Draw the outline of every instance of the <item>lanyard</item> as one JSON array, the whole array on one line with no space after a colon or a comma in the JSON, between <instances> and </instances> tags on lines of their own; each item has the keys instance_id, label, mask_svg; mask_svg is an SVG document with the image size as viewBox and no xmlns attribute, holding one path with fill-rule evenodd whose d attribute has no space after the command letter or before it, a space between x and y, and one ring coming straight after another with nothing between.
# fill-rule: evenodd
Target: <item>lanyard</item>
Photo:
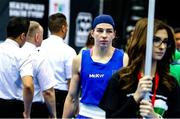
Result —
<instances>
[{"instance_id":1,"label":"lanyard","mask_svg":"<svg viewBox=\"0 0 180 119\"><path fill-rule=\"evenodd\" d=\"M152 105L154 106L155 99L158 87L159 83L159 76L157 72L155 75L155 82L154 91L153 95L151 99L152 101ZM142 79L142 73L138 73L138 81L141 77Z\"/></svg>"}]
</instances>

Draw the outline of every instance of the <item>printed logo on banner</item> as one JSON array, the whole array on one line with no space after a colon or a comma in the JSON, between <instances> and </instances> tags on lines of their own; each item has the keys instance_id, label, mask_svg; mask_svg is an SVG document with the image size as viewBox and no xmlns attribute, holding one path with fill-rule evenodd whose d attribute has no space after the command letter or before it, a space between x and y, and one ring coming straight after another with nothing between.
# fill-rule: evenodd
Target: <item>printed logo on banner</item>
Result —
<instances>
[{"instance_id":1,"label":"printed logo on banner","mask_svg":"<svg viewBox=\"0 0 180 119\"><path fill-rule=\"evenodd\" d=\"M54 3L54 12L55 12L62 11L60 12L64 11L65 7L65 5L63 4Z\"/></svg>"},{"instance_id":2,"label":"printed logo on banner","mask_svg":"<svg viewBox=\"0 0 180 119\"><path fill-rule=\"evenodd\" d=\"M91 29L92 18L92 14L87 12L82 12L78 13L76 20L76 24L75 37L75 43L76 47L81 47L85 46L85 44L87 40L88 35Z\"/></svg>"},{"instance_id":3,"label":"printed logo on banner","mask_svg":"<svg viewBox=\"0 0 180 119\"><path fill-rule=\"evenodd\" d=\"M23 17L32 18L30 17L35 18L43 18L44 16L45 7L44 4L36 4L30 3L20 2L10 1L9 4L9 15L10 17L13 16Z\"/></svg>"},{"instance_id":4,"label":"printed logo on banner","mask_svg":"<svg viewBox=\"0 0 180 119\"><path fill-rule=\"evenodd\" d=\"M49 5L49 15L59 12L61 12L65 14L67 18L69 16L70 2L69 0L50 0Z\"/></svg>"}]
</instances>

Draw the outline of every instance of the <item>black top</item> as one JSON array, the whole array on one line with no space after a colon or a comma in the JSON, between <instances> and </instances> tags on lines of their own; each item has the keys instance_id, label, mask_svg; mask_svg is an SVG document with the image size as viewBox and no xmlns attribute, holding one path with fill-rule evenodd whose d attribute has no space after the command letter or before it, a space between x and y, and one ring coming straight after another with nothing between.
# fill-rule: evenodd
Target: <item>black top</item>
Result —
<instances>
[{"instance_id":1,"label":"black top","mask_svg":"<svg viewBox=\"0 0 180 119\"><path fill-rule=\"evenodd\" d=\"M106 117L111 118L109 117L120 118L135 118L140 117L139 112L138 114L139 108L139 104L136 103L132 95L136 90L138 84L138 80L136 76L135 78L136 82L135 83L132 87L132 89L128 91L124 91L120 89L119 84L119 82L120 78L118 73L115 73L112 77L107 88L101 101L99 106L106 111ZM172 80L174 80L176 85L174 87L172 91L173 92L169 92L165 86L161 83L161 79L158 80L160 80L159 85L157 90L156 99L165 101L168 107L168 109L163 116L164 117L172 117L170 118L180 117L180 89L175 79ZM151 96L150 95L150 99L151 97L153 93L150 93Z\"/></svg>"}]
</instances>

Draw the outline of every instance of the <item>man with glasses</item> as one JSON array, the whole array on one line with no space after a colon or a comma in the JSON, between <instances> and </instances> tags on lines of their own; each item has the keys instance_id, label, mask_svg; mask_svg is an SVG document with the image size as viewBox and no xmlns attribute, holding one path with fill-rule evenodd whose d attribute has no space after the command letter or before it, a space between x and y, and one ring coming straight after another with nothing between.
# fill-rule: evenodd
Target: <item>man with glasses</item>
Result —
<instances>
[{"instance_id":1,"label":"man with glasses","mask_svg":"<svg viewBox=\"0 0 180 119\"><path fill-rule=\"evenodd\" d=\"M76 118L87 118L85 117L94 118L105 118L105 112L101 109L98 106L101 99L103 95L109 80L113 73L120 69L122 67L127 65L128 60L128 56L121 50L117 49L112 46L112 42L115 37L115 24L113 18L109 15L100 15L95 18L93 23L92 28L91 34L94 39L94 45L92 49L86 50L85 50L76 57L74 58L73 62L72 73L72 77L69 91L67 96L66 99L64 107L63 116L65 118L73 117L75 115L78 110L79 112ZM80 104L79 101L79 93L81 89L81 95Z\"/></svg>"}]
</instances>

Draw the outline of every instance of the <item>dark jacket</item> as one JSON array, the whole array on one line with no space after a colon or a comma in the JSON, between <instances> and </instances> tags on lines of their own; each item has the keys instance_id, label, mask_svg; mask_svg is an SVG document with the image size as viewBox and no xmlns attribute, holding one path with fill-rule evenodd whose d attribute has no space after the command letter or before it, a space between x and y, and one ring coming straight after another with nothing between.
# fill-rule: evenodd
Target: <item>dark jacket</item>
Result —
<instances>
[{"instance_id":1,"label":"dark jacket","mask_svg":"<svg viewBox=\"0 0 180 119\"><path fill-rule=\"evenodd\" d=\"M101 101L99 106L106 111L106 117L110 118L114 117L115 118L135 118L140 117L139 112L139 104L136 103L132 95L136 90L138 84L138 80L137 77L134 77L136 81L135 83L130 90L126 91L121 90L119 86L119 82L120 78L118 73L115 73L112 77L107 88ZM161 82L161 79L159 79L159 85L157 90L156 99L161 99L165 101L168 107L168 109L163 116L164 117L169 117L173 118L180 117L180 89L175 79L172 79L175 81L175 85L172 91L170 93L167 89Z\"/></svg>"}]
</instances>

